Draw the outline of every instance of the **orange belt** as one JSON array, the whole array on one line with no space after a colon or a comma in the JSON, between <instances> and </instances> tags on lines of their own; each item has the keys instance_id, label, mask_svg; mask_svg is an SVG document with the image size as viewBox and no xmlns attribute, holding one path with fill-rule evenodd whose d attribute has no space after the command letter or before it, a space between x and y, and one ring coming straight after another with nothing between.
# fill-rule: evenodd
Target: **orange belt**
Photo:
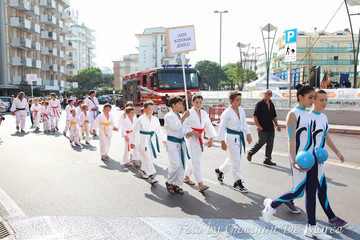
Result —
<instances>
[{"instance_id":1,"label":"orange belt","mask_svg":"<svg viewBox=\"0 0 360 240\"><path fill-rule=\"evenodd\" d=\"M203 145L203 142L201 134L204 132L204 128L200 129L190 127L195 131L198 132L200 135L199 139L200 145Z\"/></svg>"},{"instance_id":2,"label":"orange belt","mask_svg":"<svg viewBox=\"0 0 360 240\"><path fill-rule=\"evenodd\" d=\"M126 134L130 134L132 131L133 130L129 131L127 129ZM130 151L130 144L128 142L128 151Z\"/></svg>"},{"instance_id":3,"label":"orange belt","mask_svg":"<svg viewBox=\"0 0 360 240\"><path fill-rule=\"evenodd\" d=\"M59 113L57 109L59 108L57 107L50 107L53 109L54 115L55 113L58 117L59 119L60 117Z\"/></svg>"}]
</instances>

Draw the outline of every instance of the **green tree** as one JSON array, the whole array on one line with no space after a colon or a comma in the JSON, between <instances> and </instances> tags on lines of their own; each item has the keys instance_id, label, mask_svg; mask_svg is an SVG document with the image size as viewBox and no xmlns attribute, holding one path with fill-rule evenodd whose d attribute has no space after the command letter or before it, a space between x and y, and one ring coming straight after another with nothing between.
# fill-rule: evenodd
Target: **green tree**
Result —
<instances>
[{"instance_id":1,"label":"green tree","mask_svg":"<svg viewBox=\"0 0 360 240\"><path fill-rule=\"evenodd\" d=\"M114 86L114 74L103 74L104 80L103 85L104 83L106 87L113 88Z\"/></svg>"},{"instance_id":2,"label":"green tree","mask_svg":"<svg viewBox=\"0 0 360 240\"><path fill-rule=\"evenodd\" d=\"M238 63L230 63L223 66L223 70L225 73L226 79L227 77L228 81L229 86L232 82L235 85L233 86L237 85L239 89L242 89L242 86L241 75L243 75L243 83L245 84L247 81L249 79L249 82L253 81L257 79L255 72L249 69L246 69L242 68L240 62L236 62ZM248 77L249 74L249 78Z\"/></svg>"},{"instance_id":3,"label":"green tree","mask_svg":"<svg viewBox=\"0 0 360 240\"><path fill-rule=\"evenodd\" d=\"M195 66L198 70L200 72L201 80L200 88L204 89L209 87L212 89L218 89L219 80L220 76L219 72L220 68L220 65L214 62L207 60L204 60L197 62ZM222 72L221 71L222 80L226 80L225 74L223 70L221 70Z\"/></svg>"},{"instance_id":4,"label":"green tree","mask_svg":"<svg viewBox=\"0 0 360 240\"><path fill-rule=\"evenodd\" d=\"M100 68L95 67L91 67L89 68L83 69L79 71L75 81L77 81L79 86L79 89L86 92L97 87L98 86L104 84L104 77L100 69Z\"/></svg>"}]
</instances>

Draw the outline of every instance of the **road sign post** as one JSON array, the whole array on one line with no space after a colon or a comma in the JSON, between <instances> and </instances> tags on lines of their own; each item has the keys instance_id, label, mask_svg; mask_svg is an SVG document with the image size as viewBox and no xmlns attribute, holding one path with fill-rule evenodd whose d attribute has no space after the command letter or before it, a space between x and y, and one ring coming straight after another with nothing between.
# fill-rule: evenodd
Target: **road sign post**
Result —
<instances>
[{"instance_id":1,"label":"road sign post","mask_svg":"<svg viewBox=\"0 0 360 240\"><path fill-rule=\"evenodd\" d=\"M296 56L297 48L296 44L297 40L297 29L293 29L289 30L286 30L285 33L285 54L284 61L290 63L289 70L289 109L291 106L291 94L292 76L292 72L291 74L292 68L292 62L295 62L296 60Z\"/></svg>"},{"instance_id":2,"label":"road sign post","mask_svg":"<svg viewBox=\"0 0 360 240\"><path fill-rule=\"evenodd\" d=\"M186 81L185 66L184 68L185 62L185 53L191 51L195 51L196 49L195 36L194 26L192 25L190 26L186 26L167 28L166 31L166 37L168 54L171 55L176 54L180 54L181 52L181 58L183 74L184 84L185 95L186 101L186 106L188 110L189 108L188 104L187 91Z\"/></svg>"},{"instance_id":3,"label":"road sign post","mask_svg":"<svg viewBox=\"0 0 360 240\"><path fill-rule=\"evenodd\" d=\"M33 99L33 82L37 82L37 75L35 74L26 74L26 81L29 82L30 82L31 86L31 93Z\"/></svg>"}]
</instances>

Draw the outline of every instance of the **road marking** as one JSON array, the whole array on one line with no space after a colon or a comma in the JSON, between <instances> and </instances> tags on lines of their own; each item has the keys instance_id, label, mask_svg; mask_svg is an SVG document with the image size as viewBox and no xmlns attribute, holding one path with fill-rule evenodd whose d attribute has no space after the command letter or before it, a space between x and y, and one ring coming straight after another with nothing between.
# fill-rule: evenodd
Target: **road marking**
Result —
<instances>
[{"instance_id":1,"label":"road marking","mask_svg":"<svg viewBox=\"0 0 360 240\"><path fill-rule=\"evenodd\" d=\"M8 213L10 217L26 216L25 215L24 213L15 202L0 188L0 202L4 207Z\"/></svg>"}]
</instances>

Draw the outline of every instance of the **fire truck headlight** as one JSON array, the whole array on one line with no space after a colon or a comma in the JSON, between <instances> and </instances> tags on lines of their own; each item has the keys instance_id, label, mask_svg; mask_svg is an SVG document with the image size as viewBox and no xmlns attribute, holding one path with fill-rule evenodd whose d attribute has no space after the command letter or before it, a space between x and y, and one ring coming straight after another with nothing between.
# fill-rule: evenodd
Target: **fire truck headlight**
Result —
<instances>
[{"instance_id":1,"label":"fire truck headlight","mask_svg":"<svg viewBox=\"0 0 360 240\"><path fill-rule=\"evenodd\" d=\"M165 112L165 113L169 112L169 109L166 107L161 107L161 112Z\"/></svg>"}]
</instances>

